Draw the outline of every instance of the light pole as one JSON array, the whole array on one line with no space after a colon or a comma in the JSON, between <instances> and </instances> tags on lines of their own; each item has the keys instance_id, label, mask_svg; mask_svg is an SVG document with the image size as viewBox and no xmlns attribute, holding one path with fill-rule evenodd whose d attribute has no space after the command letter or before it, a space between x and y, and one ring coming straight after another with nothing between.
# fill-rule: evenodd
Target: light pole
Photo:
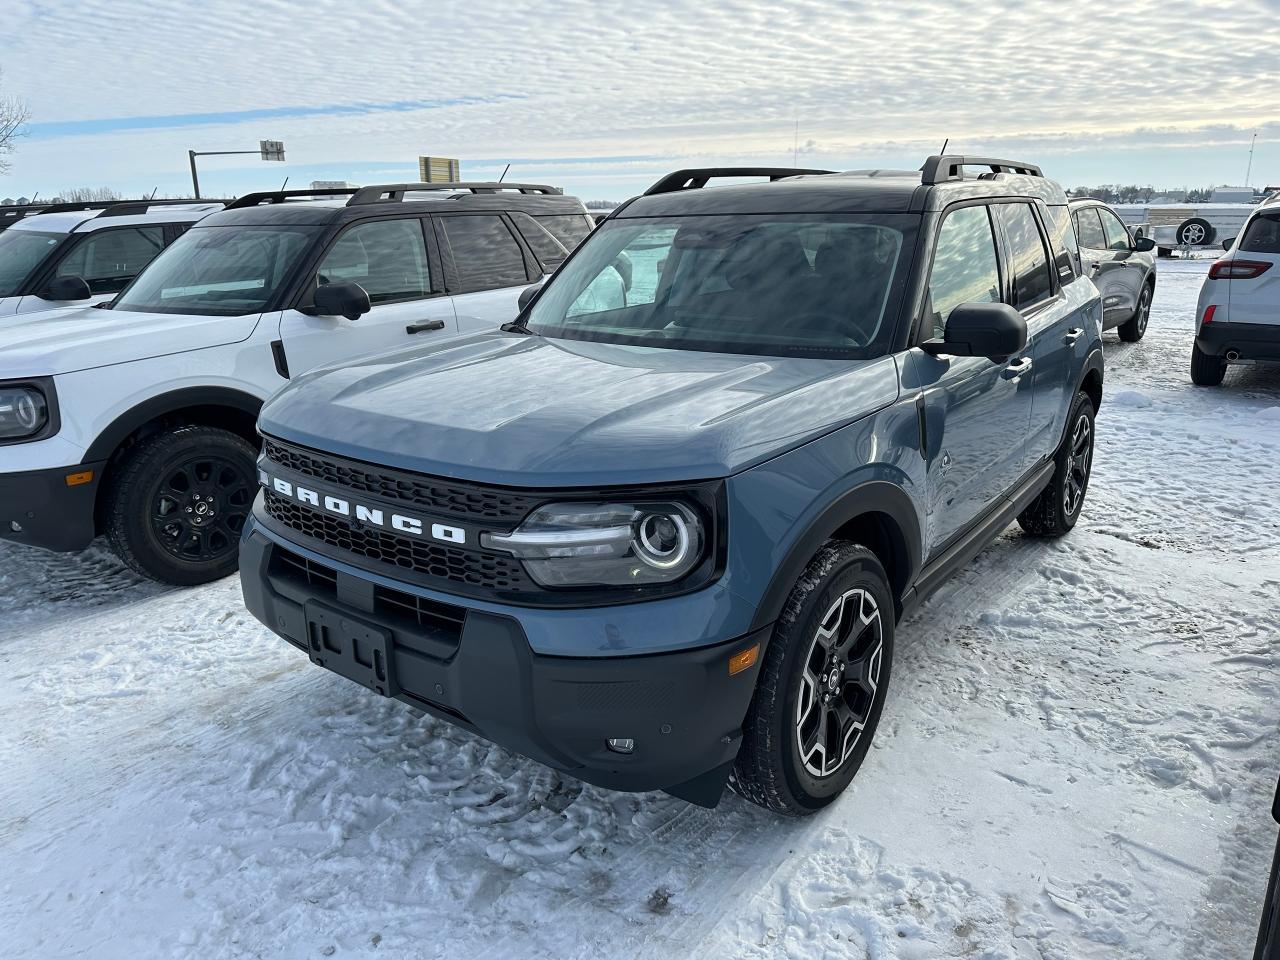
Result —
<instances>
[{"instance_id":1,"label":"light pole","mask_svg":"<svg viewBox=\"0 0 1280 960\"><path fill-rule=\"evenodd\" d=\"M264 161L284 161L285 157L283 141L261 140L259 150L213 151L199 151L189 150L188 153L195 200L201 198L197 172L196 157L214 155L234 155L259 154Z\"/></svg>"}]
</instances>

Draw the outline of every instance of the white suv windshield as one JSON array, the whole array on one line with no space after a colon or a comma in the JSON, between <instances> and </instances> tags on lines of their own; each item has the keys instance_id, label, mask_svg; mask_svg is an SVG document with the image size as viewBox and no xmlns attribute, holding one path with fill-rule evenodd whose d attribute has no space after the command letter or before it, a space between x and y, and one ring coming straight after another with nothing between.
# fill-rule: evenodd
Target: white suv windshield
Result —
<instances>
[{"instance_id":1,"label":"white suv windshield","mask_svg":"<svg viewBox=\"0 0 1280 960\"><path fill-rule=\"evenodd\" d=\"M10 229L0 233L0 298L16 295L26 279L53 251L69 234Z\"/></svg>"},{"instance_id":2,"label":"white suv windshield","mask_svg":"<svg viewBox=\"0 0 1280 960\"><path fill-rule=\"evenodd\" d=\"M156 258L114 302L114 310L189 314L240 315L259 312L266 308L278 291L292 277L295 266L323 228L314 226L231 226L196 227L187 232Z\"/></svg>"},{"instance_id":3,"label":"white suv windshield","mask_svg":"<svg viewBox=\"0 0 1280 960\"><path fill-rule=\"evenodd\" d=\"M708 352L821 357L870 357L887 352L901 287L902 251L909 250L919 218L908 215L738 215L608 220L563 267L531 310L526 323L534 333L549 337L634 344Z\"/></svg>"}]
</instances>

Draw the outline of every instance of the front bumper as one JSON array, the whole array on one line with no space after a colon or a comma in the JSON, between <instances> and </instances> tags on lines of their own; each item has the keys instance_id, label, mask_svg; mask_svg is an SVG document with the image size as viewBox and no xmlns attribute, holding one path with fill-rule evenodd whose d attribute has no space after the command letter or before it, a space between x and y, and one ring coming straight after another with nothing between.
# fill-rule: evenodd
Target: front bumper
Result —
<instances>
[{"instance_id":1,"label":"front bumper","mask_svg":"<svg viewBox=\"0 0 1280 960\"><path fill-rule=\"evenodd\" d=\"M729 657L759 643L762 656L770 631L766 628L729 642L672 653L632 656L564 657L536 654L530 646L520 620L529 611L512 606L508 615L436 601L422 595L390 589L273 540L251 525L241 543L240 572L246 606L264 625L309 654L312 661L387 695L463 727L506 748L585 781L618 791L661 790L710 807L718 800L741 741L741 728L753 691L761 657L750 667L730 677ZM635 740L634 751L623 756L605 745L611 738Z\"/></svg>"},{"instance_id":2,"label":"front bumper","mask_svg":"<svg viewBox=\"0 0 1280 960\"><path fill-rule=\"evenodd\" d=\"M1247 361L1280 362L1280 321L1275 324L1228 323L1201 324L1196 337L1196 343L1202 353L1212 356L1225 357L1228 352L1234 351L1239 354L1239 359Z\"/></svg>"},{"instance_id":3,"label":"front bumper","mask_svg":"<svg viewBox=\"0 0 1280 960\"><path fill-rule=\"evenodd\" d=\"M95 536L95 505L98 486L104 463L98 462L52 469L0 474L0 538L56 551L68 552L84 549ZM66 478L92 470L92 481L69 486Z\"/></svg>"}]
</instances>

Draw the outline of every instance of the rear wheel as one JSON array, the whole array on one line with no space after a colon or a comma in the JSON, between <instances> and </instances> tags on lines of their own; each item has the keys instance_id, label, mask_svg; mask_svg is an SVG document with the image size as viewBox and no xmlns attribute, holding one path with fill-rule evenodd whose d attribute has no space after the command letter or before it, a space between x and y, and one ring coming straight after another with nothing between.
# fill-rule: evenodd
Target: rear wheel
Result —
<instances>
[{"instance_id":1,"label":"rear wheel","mask_svg":"<svg viewBox=\"0 0 1280 960\"><path fill-rule=\"evenodd\" d=\"M1222 358L1214 355L1204 353L1197 345L1193 344L1190 369L1191 377L1194 384L1202 386L1219 386L1223 381L1227 365L1226 361Z\"/></svg>"},{"instance_id":2,"label":"rear wheel","mask_svg":"<svg viewBox=\"0 0 1280 960\"><path fill-rule=\"evenodd\" d=\"M1150 284L1144 284L1135 310L1131 318L1119 327L1117 332L1121 340L1128 342L1137 342L1144 336L1149 320L1152 297L1152 288Z\"/></svg>"},{"instance_id":3,"label":"rear wheel","mask_svg":"<svg viewBox=\"0 0 1280 960\"><path fill-rule=\"evenodd\" d=\"M1064 535L1074 527L1082 509L1091 472L1094 437L1094 406L1088 395L1080 391L1073 402L1066 432L1055 457L1055 470L1051 482L1041 493L1018 517L1018 522L1027 533L1037 536L1056 537Z\"/></svg>"},{"instance_id":4,"label":"rear wheel","mask_svg":"<svg viewBox=\"0 0 1280 960\"><path fill-rule=\"evenodd\" d=\"M744 798L773 811L796 816L813 813L830 803L848 786L866 756L879 721L888 686L893 653L894 611L888 579L876 556L863 546L843 541L830 541L820 550L796 584L775 627L744 728L743 741L729 785Z\"/></svg>"},{"instance_id":5,"label":"rear wheel","mask_svg":"<svg viewBox=\"0 0 1280 960\"><path fill-rule=\"evenodd\" d=\"M239 539L256 494L255 449L239 435L213 427L187 426L151 437L135 446L117 468L107 499L106 532L113 549L132 569L155 580L180 585L202 584L228 575L237 570Z\"/></svg>"}]
</instances>

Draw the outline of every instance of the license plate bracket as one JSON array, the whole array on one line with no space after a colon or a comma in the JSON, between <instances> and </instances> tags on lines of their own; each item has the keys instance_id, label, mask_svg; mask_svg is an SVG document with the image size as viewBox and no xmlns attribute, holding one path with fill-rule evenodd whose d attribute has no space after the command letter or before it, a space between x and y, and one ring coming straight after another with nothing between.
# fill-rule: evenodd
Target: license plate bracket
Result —
<instances>
[{"instance_id":1,"label":"license plate bracket","mask_svg":"<svg viewBox=\"0 0 1280 960\"><path fill-rule=\"evenodd\" d=\"M307 634L307 648L311 662L356 682L383 696L392 697L400 691L394 675L393 643L390 631L315 602L306 602L304 606Z\"/></svg>"}]
</instances>

